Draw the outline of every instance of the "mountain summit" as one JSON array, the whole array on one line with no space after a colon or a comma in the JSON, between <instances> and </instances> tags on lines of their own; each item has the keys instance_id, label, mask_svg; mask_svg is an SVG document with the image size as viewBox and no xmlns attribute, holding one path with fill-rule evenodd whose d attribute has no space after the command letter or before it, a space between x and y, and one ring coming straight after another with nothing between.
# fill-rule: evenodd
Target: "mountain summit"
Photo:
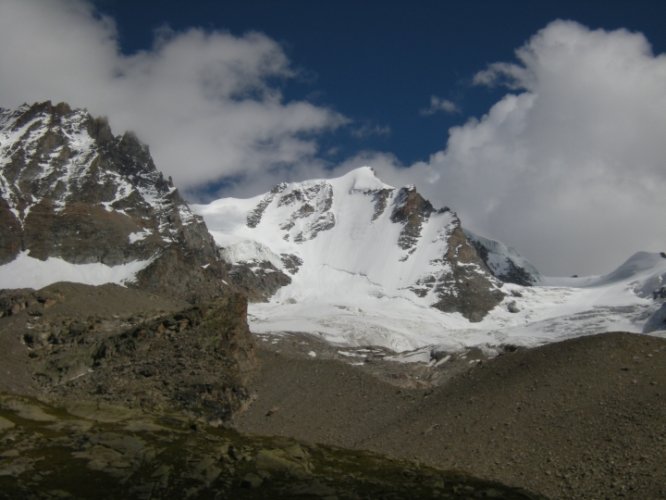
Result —
<instances>
[{"instance_id":1,"label":"mountain summit","mask_svg":"<svg viewBox=\"0 0 666 500\"><path fill-rule=\"evenodd\" d=\"M222 199L195 209L204 216L226 260L233 265L231 273L237 283L250 291L260 290L257 298L296 301L307 301L317 297L335 301L340 294L348 296L357 292L361 295L400 297L447 312L458 312L471 321L479 321L502 300L501 282L493 276L463 231L458 216L448 208L436 209L411 186L395 188L382 182L371 167L361 167L335 179L325 179L277 185L268 193L248 200Z\"/></svg>"}]
</instances>

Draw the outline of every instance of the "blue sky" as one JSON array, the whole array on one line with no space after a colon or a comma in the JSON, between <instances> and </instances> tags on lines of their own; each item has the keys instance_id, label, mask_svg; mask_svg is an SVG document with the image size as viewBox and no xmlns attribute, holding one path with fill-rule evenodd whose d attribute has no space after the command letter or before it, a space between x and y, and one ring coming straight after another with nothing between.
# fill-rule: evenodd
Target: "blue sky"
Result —
<instances>
[{"instance_id":1,"label":"blue sky","mask_svg":"<svg viewBox=\"0 0 666 500\"><path fill-rule=\"evenodd\" d=\"M396 186L412 184L436 206L449 206L458 212L465 227L514 247L548 275L608 273L637 250L666 250L666 140L666 3L658 1L408 1L250 1L0 0L0 107L45 100L64 101L108 118L115 133L132 130L149 146L156 164L192 201L224 196L247 197L263 193L279 182L335 176L371 164L383 181Z\"/></svg>"},{"instance_id":2,"label":"blue sky","mask_svg":"<svg viewBox=\"0 0 666 500\"><path fill-rule=\"evenodd\" d=\"M470 116L481 117L501 95L501 91L472 85L472 77L490 63L512 59L514 50L554 19L575 20L591 28L617 29L623 28L644 33L657 53L666 49L666 3L658 1L541 1L537 0L405 1L348 1L268 0L218 1L214 0L162 1L94 0L99 9L113 17L117 23L122 50L127 53L149 48L153 42L153 31L165 25L179 31L198 26L210 30L228 30L237 36L252 30L263 32L282 45L292 63L303 74L283 87L286 99L305 99L333 108L354 120L354 125L322 138L322 149L329 154L334 147L336 154L327 158L340 160L360 149L389 149L406 165L422 159L445 145L449 127L463 123ZM440 112L425 116L419 112L428 106L432 95L455 102L460 112Z\"/></svg>"}]
</instances>

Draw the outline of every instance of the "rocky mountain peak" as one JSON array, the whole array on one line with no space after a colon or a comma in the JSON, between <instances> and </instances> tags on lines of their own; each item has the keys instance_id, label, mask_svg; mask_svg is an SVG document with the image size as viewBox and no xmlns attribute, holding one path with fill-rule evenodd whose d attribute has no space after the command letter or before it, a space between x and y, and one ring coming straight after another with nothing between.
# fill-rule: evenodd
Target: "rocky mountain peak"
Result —
<instances>
[{"instance_id":1,"label":"rocky mountain peak","mask_svg":"<svg viewBox=\"0 0 666 500\"><path fill-rule=\"evenodd\" d=\"M183 297L192 297L200 293L210 296L220 293L224 271L215 246L201 218L193 214L172 183L157 170L147 147L131 131L115 136L106 118L93 118L86 110L70 108L66 103L53 104L47 101L0 112L0 221L6 229L0 236L0 264L10 263L20 256L41 260L57 259L68 264L83 265L123 266L129 263L143 262L143 269L136 277L136 284L158 289L169 283L176 287L175 293Z\"/></svg>"}]
</instances>

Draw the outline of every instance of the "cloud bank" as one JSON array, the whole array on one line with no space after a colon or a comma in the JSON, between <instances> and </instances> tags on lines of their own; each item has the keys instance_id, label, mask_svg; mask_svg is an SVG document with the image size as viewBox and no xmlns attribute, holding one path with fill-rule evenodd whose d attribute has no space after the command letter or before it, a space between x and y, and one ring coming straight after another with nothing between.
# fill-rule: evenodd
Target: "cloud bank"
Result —
<instances>
[{"instance_id":1,"label":"cloud bank","mask_svg":"<svg viewBox=\"0 0 666 500\"><path fill-rule=\"evenodd\" d=\"M282 47L265 35L254 32L238 37L225 32L207 32L196 28L175 34L166 27L157 33L151 49L130 56L121 53L114 21L98 15L90 4L82 0L3 0L0 4L0 105L7 107L40 100L65 101L76 107L86 107L92 114L108 116L115 131L134 130L149 146L158 166L181 186L187 188L231 176L238 178L281 168L316 163L317 147L316 135L344 124L348 120L334 111L302 101L284 102L278 83L295 76Z\"/></svg>"},{"instance_id":2,"label":"cloud bank","mask_svg":"<svg viewBox=\"0 0 666 500\"><path fill-rule=\"evenodd\" d=\"M414 182L429 198L457 209L467 227L516 247L542 270L553 274L598 273L609 271L637 250L666 251L666 56L653 54L645 36L623 30L612 31L592 30L574 22L555 21L539 32L516 52L517 63L494 63L474 77L477 84L506 86L511 90L482 117L450 130L447 148L406 169L399 167L394 158L382 154L375 159L385 176L395 183Z\"/></svg>"},{"instance_id":3,"label":"cloud bank","mask_svg":"<svg viewBox=\"0 0 666 500\"><path fill-rule=\"evenodd\" d=\"M158 166L184 188L225 180L226 194L248 196L268 188L273 182L336 175L363 164L372 164L386 181L398 185L413 183L436 204L455 208L468 228L516 247L543 271L550 274L597 273L608 271L637 250L666 251L666 57L654 54L643 35L626 31L591 30L575 22L555 21L541 30L516 51L516 61L494 63L474 76L474 83L508 89L506 94L483 116L451 129L446 148L413 165L404 165L390 152L362 153L331 170L318 150L318 135L349 122L336 111L302 101L285 101L279 87L296 74L280 45L259 32L237 37L225 32L194 29L176 33L163 29L150 49L130 56L121 53L113 20L99 16L85 0L2 0L0 6L0 105L7 107L39 100L64 100L110 118L114 131L134 130L149 144ZM456 111L448 102L433 95L427 112ZM357 134L382 132L362 125Z\"/></svg>"}]
</instances>

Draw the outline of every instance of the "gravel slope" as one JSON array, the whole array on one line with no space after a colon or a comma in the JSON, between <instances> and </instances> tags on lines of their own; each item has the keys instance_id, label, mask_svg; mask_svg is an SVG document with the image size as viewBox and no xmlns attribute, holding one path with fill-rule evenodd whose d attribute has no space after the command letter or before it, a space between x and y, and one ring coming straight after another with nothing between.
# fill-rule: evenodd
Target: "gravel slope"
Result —
<instances>
[{"instance_id":1,"label":"gravel slope","mask_svg":"<svg viewBox=\"0 0 666 500\"><path fill-rule=\"evenodd\" d=\"M263 369L255 384L257 399L236 422L239 431L283 435L311 441L382 452L394 457L416 459L430 465L464 470L476 475L527 488L555 498L666 498L666 350L666 340L633 334L613 333L576 339L529 350L508 353L475 366L438 387L422 389L399 387L364 370L341 362L307 357L286 342L259 349Z\"/></svg>"}]
</instances>

